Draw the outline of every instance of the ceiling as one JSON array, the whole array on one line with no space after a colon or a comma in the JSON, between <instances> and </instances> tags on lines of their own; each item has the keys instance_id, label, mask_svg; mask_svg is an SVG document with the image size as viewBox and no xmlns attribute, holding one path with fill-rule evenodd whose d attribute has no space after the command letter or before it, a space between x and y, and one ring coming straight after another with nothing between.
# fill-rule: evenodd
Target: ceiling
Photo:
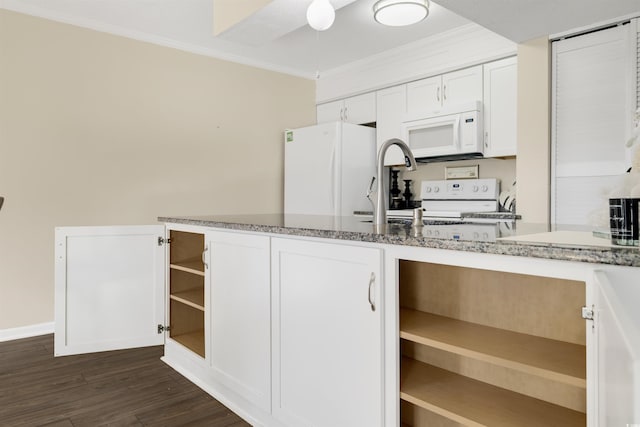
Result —
<instances>
[{"instance_id":1,"label":"ceiling","mask_svg":"<svg viewBox=\"0 0 640 427\"><path fill-rule=\"evenodd\" d=\"M318 71L323 72L448 30L475 22L511 40L519 42L540 36L557 33L631 14L640 16L640 0L438 0L439 5L432 3L429 18L412 26L401 28L384 27L373 20L371 9L376 0L331 0L337 10L335 23L329 30L319 33L306 26L305 12L310 0L273 0L273 4L251 16L217 37L212 36L213 0L0 0L0 7L7 9L194 52L310 78Z\"/></svg>"}]
</instances>

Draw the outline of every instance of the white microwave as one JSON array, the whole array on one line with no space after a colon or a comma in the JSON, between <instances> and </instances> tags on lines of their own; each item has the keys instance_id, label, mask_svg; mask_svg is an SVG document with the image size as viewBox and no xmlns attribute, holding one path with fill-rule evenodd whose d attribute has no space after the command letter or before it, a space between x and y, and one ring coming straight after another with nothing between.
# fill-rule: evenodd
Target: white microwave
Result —
<instances>
[{"instance_id":1,"label":"white microwave","mask_svg":"<svg viewBox=\"0 0 640 427\"><path fill-rule=\"evenodd\" d=\"M402 123L401 129L402 139L407 143L416 159L444 158L483 157L483 143L482 106L481 102L472 102L458 105L453 108L444 109L428 117L415 120L408 120Z\"/></svg>"}]
</instances>

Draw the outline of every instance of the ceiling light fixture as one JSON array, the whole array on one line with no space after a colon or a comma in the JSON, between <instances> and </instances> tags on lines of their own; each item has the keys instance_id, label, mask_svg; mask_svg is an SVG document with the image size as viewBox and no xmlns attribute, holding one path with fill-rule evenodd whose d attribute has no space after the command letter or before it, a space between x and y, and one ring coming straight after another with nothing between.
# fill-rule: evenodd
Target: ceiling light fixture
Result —
<instances>
[{"instance_id":1,"label":"ceiling light fixture","mask_svg":"<svg viewBox=\"0 0 640 427\"><path fill-rule=\"evenodd\" d=\"M373 7L374 19L381 24L388 26L405 26L414 24L421 21L427 17L429 13L429 0L378 0Z\"/></svg>"},{"instance_id":2,"label":"ceiling light fixture","mask_svg":"<svg viewBox=\"0 0 640 427\"><path fill-rule=\"evenodd\" d=\"M318 31L324 31L331 27L335 18L335 11L329 0L313 0L307 10L306 16L309 24L312 28Z\"/></svg>"}]
</instances>

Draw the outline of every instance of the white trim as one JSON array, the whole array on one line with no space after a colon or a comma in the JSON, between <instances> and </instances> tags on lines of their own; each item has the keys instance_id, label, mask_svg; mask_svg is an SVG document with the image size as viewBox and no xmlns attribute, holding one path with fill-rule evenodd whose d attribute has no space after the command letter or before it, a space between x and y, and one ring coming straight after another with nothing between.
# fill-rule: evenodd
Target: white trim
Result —
<instances>
[{"instance_id":1,"label":"white trim","mask_svg":"<svg viewBox=\"0 0 640 427\"><path fill-rule=\"evenodd\" d=\"M316 103L322 103L400 84L508 57L517 54L517 44L490 31L476 24L471 23L390 50L323 72L316 85Z\"/></svg>"},{"instance_id":2,"label":"white trim","mask_svg":"<svg viewBox=\"0 0 640 427\"><path fill-rule=\"evenodd\" d=\"M0 0L0 8L11 11L97 31L179 50L199 55L205 56L258 68L313 80L316 75L296 69L225 52L214 48L208 48L144 32L113 25L90 19L54 12L35 6L13 2L9 5L5 0Z\"/></svg>"},{"instance_id":3,"label":"white trim","mask_svg":"<svg viewBox=\"0 0 640 427\"><path fill-rule=\"evenodd\" d=\"M565 38L582 34L583 33L595 31L614 25L629 21L635 18L639 17L638 12L634 12L634 13L621 16L621 17L614 18L602 21L586 26L576 28L566 31L549 35L549 41L556 41Z\"/></svg>"},{"instance_id":4,"label":"white trim","mask_svg":"<svg viewBox=\"0 0 640 427\"><path fill-rule=\"evenodd\" d=\"M0 330L0 342L2 342L32 337L54 333L54 322L49 322L25 326Z\"/></svg>"}]
</instances>

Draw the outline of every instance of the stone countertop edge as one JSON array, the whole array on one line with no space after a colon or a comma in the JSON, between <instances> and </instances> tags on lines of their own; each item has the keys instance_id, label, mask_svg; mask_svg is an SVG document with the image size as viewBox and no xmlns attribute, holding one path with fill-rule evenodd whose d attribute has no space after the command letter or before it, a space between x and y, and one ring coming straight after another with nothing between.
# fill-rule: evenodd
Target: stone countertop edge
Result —
<instances>
[{"instance_id":1,"label":"stone countertop edge","mask_svg":"<svg viewBox=\"0 0 640 427\"><path fill-rule=\"evenodd\" d=\"M238 222L229 222L206 219L171 217L158 217L158 222L201 226L233 230L329 239L418 247L513 256L529 257L555 260L636 267L640 267L640 251L626 247L572 247L550 243L507 242L503 241L493 242L470 241L404 236L393 234L377 234L369 232L328 230L299 227L288 227L277 225L247 224Z\"/></svg>"}]
</instances>

